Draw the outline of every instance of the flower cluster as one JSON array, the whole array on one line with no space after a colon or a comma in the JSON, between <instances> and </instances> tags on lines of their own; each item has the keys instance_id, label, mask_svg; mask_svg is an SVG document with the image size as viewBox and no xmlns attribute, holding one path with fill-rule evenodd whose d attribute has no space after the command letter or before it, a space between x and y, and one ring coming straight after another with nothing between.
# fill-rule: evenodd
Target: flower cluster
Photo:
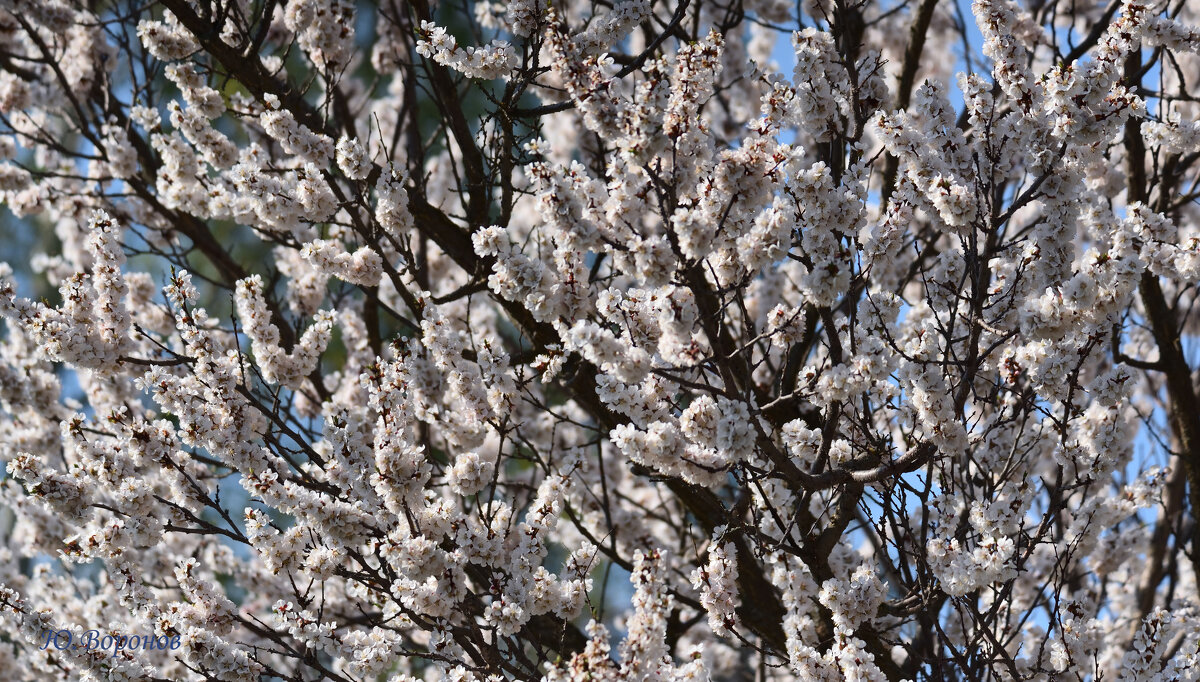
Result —
<instances>
[{"instance_id":1,"label":"flower cluster","mask_svg":"<svg viewBox=\"0 0 1200 682\"><path fill-rule=\"evenodd\" d=\"M335 71L349 67L355 44L355 17L353 4L337 0L329 2L321 0L289 0L284 11L284 23L288 29L294 32L300 45L316 67L323 71Z\"/></svg>"},{"instance_id":2,"label":"flower cluster","mask_svg":"<svg viewBox=\"0 0 1200 682\"><path fill-rule=\"evenodd\" d=\"M692 575L692 586L700 591L701 601L708 615L709 626L715 634L728 637L737 625L737 617L734 611L738 601L737 586L738 571L736 545L731 542L720 543L721 528L716 530L713 545L709 547L707 564L696 569Z\"/></svg>"},{"instance_id":3,"label":"flower cluster","mask_svg":"<svg viewBox=\"0 0 1200 682\"><path fill-rule=\"evenodd\" d=\"M511 44L506 41L498 40L485 47L474 47L460 48L455 38L448 33L446 29L428 21L423 21L420 28L421 37L416 46L417 53L441 65L450 67L470 78L492 80L508 75L517 65L518 57Z\"/></svg>"},{"instance_id":4,"label":"flower cluster","mask_svg":"<svg viewBox=\"0 0 1200 682\"><path fill-rule=\"evenodd\" d=\"M236 304L238 317L241 322L244 333L249 337L254 355L266 381L295 388L315 370L321 354L325 351L331 336L333 313L323 311L314 316L314 324L307 329L290 353L280 347L280 331L271 320L271 315L265 299L262 278L256 275L238 282Z\"/></svg>"}]
</instances>

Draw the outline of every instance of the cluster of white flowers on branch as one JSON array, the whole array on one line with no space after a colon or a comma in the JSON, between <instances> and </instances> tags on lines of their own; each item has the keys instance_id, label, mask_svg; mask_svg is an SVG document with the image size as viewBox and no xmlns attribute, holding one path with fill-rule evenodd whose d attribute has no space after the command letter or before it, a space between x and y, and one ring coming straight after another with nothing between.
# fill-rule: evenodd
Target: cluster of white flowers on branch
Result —
<instances>
[{"instance_id":1,"label":"cluster of white flowers on branch","mask_svg":"<svg viewBox=\"0 0 1200 682\"><path fill-rule=\"evenodd\" d=\"M1040 2L907 0L667 0L431 3L427 0L125 1L0 0L0 600L0 669L29 680L614 680L1196 680L1200 664L1200 252L1200 11L1186 1ZM48 647L87 633L179 642L173 647Z\"/></svg>"}]
</instances>

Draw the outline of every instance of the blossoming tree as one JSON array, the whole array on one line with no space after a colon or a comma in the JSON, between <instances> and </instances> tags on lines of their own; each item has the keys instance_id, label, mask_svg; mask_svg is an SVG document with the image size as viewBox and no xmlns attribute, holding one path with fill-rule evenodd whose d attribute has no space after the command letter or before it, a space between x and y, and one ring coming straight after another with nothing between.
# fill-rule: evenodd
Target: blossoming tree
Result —
<instances>
[{"instance_id":1,"label":"blossoming tree","mask_svg":"<svg viewBox=\"0 0 1200 682\"><path fill-rule=\"evenodd\" d=\"M1190 1L946 0L526 0L469 2L305 0L0 0L0 192L12 265L0 265L0 458L6 463L0 550L0 669L25 680L1200 680L1200 412L1196 378L1200 255L1200 7Z\"/></svg>"}]
</instances>

